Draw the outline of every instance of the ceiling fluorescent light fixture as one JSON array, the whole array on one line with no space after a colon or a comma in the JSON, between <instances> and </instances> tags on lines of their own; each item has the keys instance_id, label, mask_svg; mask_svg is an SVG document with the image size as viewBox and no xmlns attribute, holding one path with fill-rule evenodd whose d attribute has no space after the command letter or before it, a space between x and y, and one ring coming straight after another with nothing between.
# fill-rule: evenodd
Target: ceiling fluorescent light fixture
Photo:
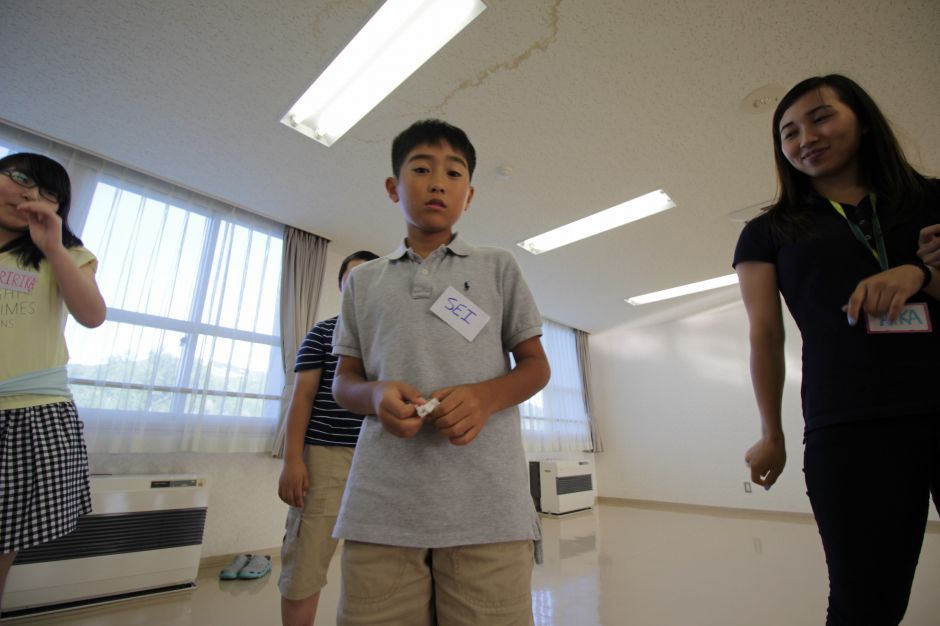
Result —
<instances>
[{"instance_id":1,"label":"ceiling fluorescent light fixture","mask_svg":"<svg viewBox=\"0 0 940 626\"><path fill-rule=\"evenodd\" d=\"M331 145L343 135L486 8L483 0L387 0L283 117L281 122L327 146Z\"/></svg>"},{"instance_id":2,"label":"ceiling fluorescent light fixture","mask_svg":"<svg viewBox=\"0 0 940 626\"><path fill-rule=\"evenodd\" d=\"M641 305L709 290L732 285L738 283L738 278L736 274L732 274L724 276L718 277L685 285L633 297L625 300L632 305Z\"/></svg>"},{"instance_id":3,"label":"ceiling fluorescent light fixture","mask_svg":"<svg viewBox=\"0 0 940 626\"><path fill-rule=\"evenodd\" d=\"M660 189L628 201L518 243L519 246L533 254L539 254L598 234L644 218L676 206L674 202L664 191Z\"/></svg>"}]
</instances>

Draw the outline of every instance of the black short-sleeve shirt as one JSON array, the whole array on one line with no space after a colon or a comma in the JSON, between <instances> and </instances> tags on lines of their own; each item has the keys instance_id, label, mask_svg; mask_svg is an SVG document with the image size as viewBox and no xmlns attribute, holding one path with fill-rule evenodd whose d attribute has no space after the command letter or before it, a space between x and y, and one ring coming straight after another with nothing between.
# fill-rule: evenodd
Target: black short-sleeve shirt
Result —
<instances>
[{"instance_id":1,"label":"black short-sleeve shirt","mask_svg":"<svg viewBox=\"0 0 940 626\"><path fill-rule=\"evenodd\" d=\"M915 294L908 302L926 302L933 327L932 333L868 334L864 318L850 327L842 309L860 280L882 271L874 255L854 237L846 221L824 197L811 200L809 215L810 235L793 242L787 241L764 213L746 224L736 247L733 265L751 260L775 264L778 287L803 337L803 370L802 397L806 430L839 423L896 416L940 415L940 396L935 390L940 364L940 302L923 293ZM879 211L890 267L916 262L919 229L940 222L940 186L932 180L926 203L902 217L893 212ZM847 216L858 221L871 214L867 198L857 207L845 206ZM870 227L864 220L859 226L870 234Z\"/></svg>"}]
</instances>

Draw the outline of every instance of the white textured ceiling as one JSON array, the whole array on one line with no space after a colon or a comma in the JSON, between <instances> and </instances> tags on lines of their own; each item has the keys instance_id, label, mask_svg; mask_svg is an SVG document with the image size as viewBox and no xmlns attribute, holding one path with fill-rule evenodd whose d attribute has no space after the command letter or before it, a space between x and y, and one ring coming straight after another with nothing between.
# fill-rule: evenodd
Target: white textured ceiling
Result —
<instances>
[{"instance_id":1,"label":"white textured ceiling","mask_svg":"<svg viewBox=\"0 0 940 626\"><path fill-rule=\"evenodd\" d=\"M148 173L331 239L331 248L341 254L361 248L390 252L404 234L400 213L384 194L391 137L418 118L441 117L466 129L479 153L474 203L457 228L469 240L513 249L545 316L593 332L727 302L737 297L735 287L666 304L631 307L623 298L731 272L730 259L740 227L728 215L767 200L774 195L769 113L746 113L741 101L753 90L772 82L788 86L809 75L838 71L854 77L869 90L895 124L913 162L932 175L940 174L940 1L763 1L491 0L481 16L330 149L278 123L287 108L379 6L380 0L139 0L4 0L0 8L0 118ZM515 242L657 188L665 188L679 208L535 258L515 247ZM510 164L515 175L501 180L496 168Z\"/></svg>"}]
</instances>

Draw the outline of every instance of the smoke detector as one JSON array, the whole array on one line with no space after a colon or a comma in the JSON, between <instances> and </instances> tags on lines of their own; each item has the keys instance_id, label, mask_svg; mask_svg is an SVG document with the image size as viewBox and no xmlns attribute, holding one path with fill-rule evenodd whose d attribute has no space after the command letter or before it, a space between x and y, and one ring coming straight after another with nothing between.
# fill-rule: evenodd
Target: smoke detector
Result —
<instances>
[{"instance_id":1,"label":"smoke detector","mask_svg":"<svg viewBox=\"0 0 940 626\"><path fill-rule=\"evenodd\" d=\"M771 83L756 89L743 98L740 104L740 108L743 112L753 114L760 114L774 109L782 98L785 93L784 87L776 83Z\"/></svg>"}]
</instances>

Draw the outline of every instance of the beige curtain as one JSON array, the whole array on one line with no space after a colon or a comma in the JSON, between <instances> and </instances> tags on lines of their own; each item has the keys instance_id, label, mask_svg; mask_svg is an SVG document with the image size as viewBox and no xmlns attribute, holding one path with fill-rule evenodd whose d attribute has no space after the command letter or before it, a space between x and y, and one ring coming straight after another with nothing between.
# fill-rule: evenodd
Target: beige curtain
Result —
<instances>
[{"instance_id":1,"label":"beige curtain","mask_svg":"<svg viewBox=\"0 0 940 626\"><path fill-rule=\"evenodd\" d=\"M578 357L578 361L581 373L585 407L590 424L593 443L593 452L603 452L604 448L600 431L594 412L593 396L590 383L591 379L591 372L589 346L589 334L574 328Z\"/></svg>"},{"instance_id":2,"label":"beige curtain","mask_svg":"<svg viewBox=\"0 0 940 626\"><path fill-rule=\"evenodd\" d=\"M298 348L309 329L314 326L326 262L326 254L329 240L288 226L284 233L283 256L280 295L280 314L282 361L285 383L282 393L278 424L272 452L273 457L279 458L283 457L287 412L293 391L294 374L293 368Z\"/></svg>"}]
</instances>

